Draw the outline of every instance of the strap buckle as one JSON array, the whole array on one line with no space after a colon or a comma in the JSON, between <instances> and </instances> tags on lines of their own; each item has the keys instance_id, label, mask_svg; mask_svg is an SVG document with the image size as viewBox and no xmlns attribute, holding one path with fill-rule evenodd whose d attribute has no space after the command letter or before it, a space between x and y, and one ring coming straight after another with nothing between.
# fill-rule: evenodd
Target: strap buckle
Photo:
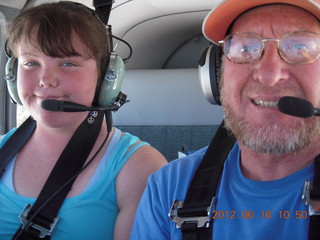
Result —
<instances>
[{"instance_id":1,"label":"strap buckle","mask_svg":"<svg viewBox=\"0 0 320 240\"><path fill-rule=\"evenodd\" d=\"M305 205L308 205L309 212L309 216L318 215L319 217L320 213L320 200L316 199L312 199L312 197L310 197L310 192L313 186L313 185L312 181L305 180L304 185L302 197L303 201L304 199Z\"/></svg>"},{"instance_id":2,"label":"strap buckle","mask_svg":"<svg viewBox=\"0 0 320 240\"><path fill-rule=\"evenodd\" d=\"M27 230L29 228L33 228L39 231L39 238L45 238L46 236L50 236L55 226L59 219L57 216L51 224L50 223L50 228L43 227L39 225L34 223L27 219L27 216L30 211L32 206L29 204L28 203L24 209L23 209L18 218L19 220L22 224L22 228L23 230Z\"/></svg>"},{"instance_id":3,"label":"strap buckle","mask_svg":"<svg viewBox=\"0 0 320 240\"><path fill-rule=\"evenodd\" d=\"M176 228L181 228L182 224L185 223L195 223L198 229L199 228L204 228L202 227L208 228L211 220L212 218L213 211L215 210L217 201L215 196L214 196L211 201L211 205L201 209L205 209L205 211L201 211L198 207L183 208L183 203L185 202L181 201L175 200L172 205L168 215L171 219L172 221L176 223ZM182 217L179 213L183 209L183 215ZM205 215L202 214L205 213Z\"/></svg>"}]
</instances>

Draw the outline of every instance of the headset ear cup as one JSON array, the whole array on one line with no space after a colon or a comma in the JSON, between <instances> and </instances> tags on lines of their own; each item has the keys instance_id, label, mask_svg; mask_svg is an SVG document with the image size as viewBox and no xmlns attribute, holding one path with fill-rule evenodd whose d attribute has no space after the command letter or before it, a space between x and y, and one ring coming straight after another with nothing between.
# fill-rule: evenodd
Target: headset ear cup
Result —
<instances>
[{"instance_id":1,"label":"headset ear cup","mask_svg":"<svg viewBox=\"0 0 320 240\"><path fill-rule=\"evenodd\" d=\"M10 95L12 101L15 103L22 105L22 103L19 97L17 89L17 62L18 62L16 58L14 57L10 57L7 62L5 68L5 78L8 91Z\"/></svg>"},{"instance_id":2,"label":"headset ear cup","mask_svg":"<svg viewBox=\"0 0 320 240\"><path fill-rule=\"evenodd\" d=\"M199 77L201 88L207 100L212 104L221 105L220 98L219 88L221 69L221 57L222 55L220 46L213 44L206 48L205 48L201 55L199 62L198 68L199 72Z\"/></svg>"},{"instance_id":3,"label":"headset ear cup","mask_svg":"<svg viewBox=\"0 0 320 240\"><path fill-rule=\"evenodd\" d=\"M98 100L98 104L103 107L112 106L117 98L121 90L123 79L124 79L125 67L123 60L118 56L114 53L111 53L108 67L106 73L106 74L101 85L101 87Z\"/></svg>"}]
</instances>

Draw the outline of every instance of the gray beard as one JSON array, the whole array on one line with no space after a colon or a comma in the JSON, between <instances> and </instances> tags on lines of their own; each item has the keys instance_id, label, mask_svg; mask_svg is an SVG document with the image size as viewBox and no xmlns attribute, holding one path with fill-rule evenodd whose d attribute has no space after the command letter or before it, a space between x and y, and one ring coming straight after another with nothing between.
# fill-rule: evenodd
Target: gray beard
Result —
<instances>
[{"instance_id":1,"label":"gray beard","mask_svg":"<svg viewBox=\"0 0 320 240\"><path fill-rule=\"evenodd\" d=\"M307 119L298 118L289 126L285 126L281 125L276 122L268 123L258 126L248 122L237 115L226 99L225 100L222 95L221 100L224 107L225 121L227 129L231 131L240 143L241 143L253 151L264 154L287 154L297 152L309 146L320 132L320 119L315 117Z\"/></svg>"}]
</instances>

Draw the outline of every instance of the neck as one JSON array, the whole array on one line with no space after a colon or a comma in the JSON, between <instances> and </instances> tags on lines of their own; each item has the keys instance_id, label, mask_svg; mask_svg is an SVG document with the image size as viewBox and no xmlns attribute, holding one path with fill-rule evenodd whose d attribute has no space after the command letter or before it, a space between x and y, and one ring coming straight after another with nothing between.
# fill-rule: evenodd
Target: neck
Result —
<instances>
[{"instance_id":1,"label":"neck","mask_svg":"<svg viewBox=\"0 0 320 240\"><path fill-rule=\"evenodd\" d=\"M243 173L245 177L255 180L260 181L270 181L280 179L288 176L312 164L320 153L319 147L320 139L317 139L314 143L301 151L282 155L268 154L263 154L255 152L242 145L239 142L239 146L241 150L241 168Z\"/></svg>"},{"instance_id":2,"label":"neck","mask_svg":"<svg viewBox=\"0 0 320 240\"><path fill-rule=\"evenodd\" d=\"M34 146L44 146L41 150L49 149L53 156L55 156L54 158L61 153L72 137L79 126L83 121L87 121L87 118L81 119L77 122L74 121L74 124L66 125L62 127L51 127L38 123L36 129L31 137L28 142L32 142ZM102 139L106 136L107 128L105 119L103 120L99 135L96 143L102 143ZM56 154L53 154L52 151L56 152Z\"/></svg>"}]
</instances>

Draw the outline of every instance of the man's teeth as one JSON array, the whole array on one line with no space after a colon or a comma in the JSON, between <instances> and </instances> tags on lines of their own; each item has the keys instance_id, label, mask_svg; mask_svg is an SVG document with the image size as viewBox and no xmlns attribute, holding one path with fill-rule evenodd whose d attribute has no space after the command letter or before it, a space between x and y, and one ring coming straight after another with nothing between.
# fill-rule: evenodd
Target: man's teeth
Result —
<instances>
[{"instance_id":1,"label":"man's teeth","mask_svg":"<svg viewBox=\"0 0 320 240\"><path fill-rule=\"evenodd\" d=\"M278 103L278 101L269 101L257 100L253 100L254 103L259 106L271 108L276 108Z\"/></svg>"}]
</instances>

